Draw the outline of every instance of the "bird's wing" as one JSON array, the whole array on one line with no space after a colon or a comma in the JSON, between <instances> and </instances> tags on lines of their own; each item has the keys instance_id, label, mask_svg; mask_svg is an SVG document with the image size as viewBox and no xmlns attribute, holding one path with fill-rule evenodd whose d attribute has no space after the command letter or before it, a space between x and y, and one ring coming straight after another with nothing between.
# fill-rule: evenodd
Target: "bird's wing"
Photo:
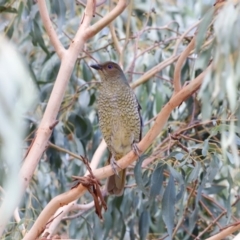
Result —
<instances>
[{"instance_id":1,"label":"bird's wing","mask_svg":"<svg viewBox=\"0 0 240 240\"><path fill-rule=\"evenodd\" d=\"M140 112L142 108L136 96L135 94L135 97L137 102L138 108L138 112L140 120L140 129L139 138L139 142L142 138L142 135L143 121L142 117Z\"/></svg>"}]
</instances>

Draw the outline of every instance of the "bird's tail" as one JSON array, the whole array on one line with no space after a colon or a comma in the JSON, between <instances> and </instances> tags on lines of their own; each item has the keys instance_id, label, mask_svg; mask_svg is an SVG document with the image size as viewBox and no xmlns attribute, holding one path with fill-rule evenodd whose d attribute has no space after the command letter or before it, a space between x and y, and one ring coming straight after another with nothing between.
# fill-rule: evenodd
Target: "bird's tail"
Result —
<instances>
[{"instance_id":1,"label":"bird's tail","mask_svg":"<svg viewBox=\"0 0 240 240\"><path fill-rule=\"evenodd\" d=\"M118 177L117 175L113 175L108 178L107 181L106 186L107 192L111 195L121 196L123 194L125 183L126 169L124 169L118 173Z\"/></svg>"}]
</instances>

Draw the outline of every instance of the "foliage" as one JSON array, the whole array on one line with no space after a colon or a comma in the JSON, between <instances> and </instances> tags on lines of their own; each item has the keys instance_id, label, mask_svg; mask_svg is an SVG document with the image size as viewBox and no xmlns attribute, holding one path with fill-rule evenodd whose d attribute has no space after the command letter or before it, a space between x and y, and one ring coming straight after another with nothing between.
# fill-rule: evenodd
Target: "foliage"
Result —
<instances>
[{"instance_id":1,"label":"foliage","mask_svg":"<svg viewBox=\"0 0 240 240\"><path fill-rule=\"evenodd\" d=\"M181 71L181 80L183 85L195 78L212 62L213 68L207 74L199 92L195 93L172 112L167 124L156 140L137 162L135 168L129 166L126 189L122 197L106 197L108 209L103 216L105 221L100 221L94 212L94 208L90 208L86 211L74 211L64 218L57 230L58 234L65 238L88 239L198 239L204 239L219 232L222 228L235 223L240 216L239 207L239 147L240 143L239 132L239 85L240 73L238 68L240 59L239 50L239 26L240 22L239 5L234 5L231 0L215 12L213 8L214 1L149 1L137 0L130 3L128 9L116 19L111 27L106 27L85 44L84 51L80 54L66 92L58 118L59 122L54 129L49 145L40 162L19 209L21 222L17 223L14 218L8 225L3 238L20 239L22 235L22 224L29 230L42 210L53 197L70 189L73 175L83 176L87 169L82 162L72 156L69 152L86 156L90 161L101 140L101 135L98 125L96 100L98 75L89 66L95 60L102 62L110 59L121 63L130 83L134 83L146 72L161 62L168 61L177 49L177 56L185 49L195 34L194 28L179 42L180 36L201 18L196 37L196 45L194 54L190 54ZM25 60L38 91L39 101L34 111L26 113L24 117L27 124L27 132L25 138L25 146L29 147L43 114L59 69L60 61L53 48L42 24L37 5L33 0L1 1L1 27L7 37L15 44ZM137 87L135 91L141 105L144 124L143 136L153 124L155 117L173 94L173 82L176 58L153 77ZM53 24L63 45L67 48L78 27L84 8L79 1L47 1ZM99 19L109 11L109 5L105 3L97 8L95 19ZM86 193L78 202L82 204L89 203L93 199ZM5 176L9 169L0 167L0 176ZM104 165L108 154L104 154L102 166ZM122 51L118 50L117 45L121 45ZM0 186L5 180L1 177ZM118 40L114 40L114 32ZM1 165L5 165L2 158Z\"/></svg>"}]
</instances>

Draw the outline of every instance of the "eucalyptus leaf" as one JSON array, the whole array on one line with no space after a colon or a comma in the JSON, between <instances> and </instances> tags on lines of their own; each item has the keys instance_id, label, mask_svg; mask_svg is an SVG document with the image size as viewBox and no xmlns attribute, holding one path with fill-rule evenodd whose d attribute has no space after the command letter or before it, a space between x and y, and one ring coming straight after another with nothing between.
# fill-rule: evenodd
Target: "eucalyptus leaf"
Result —
<instances>
[{"instance_id":1,"label":"eucalyptus leaf","mask_svg":"<svg viewBox=\"0 0 240 240\"><path fill-rule=\"evenodd\" d=\"M185 185L182 175L177 171L173 168L169 166L168 165L169 171L170 169L171 174L176 181L178 182L180 190L179 191L176 195L176 202L180 200L182 197L184 192L185 186Z\"/></svg>"},{"instance_id":2,"label":"eucalyptus leaf","mask_svg":"<svg viewBox=\"0 0 240 240\"><path fill-rule=\"evenodd\" d=\"M209 147L209 141L207 138L204 142L202 151L202 155L205 156L207 155Z\"/></svg>"},{"instance_id":3,"label":"eucalyptus leaf","mask_svg":"<svg viewBox=\"0 0 240 240\"><path fill-rule=\"evenodd\" d=\"M157 166L153 173L151 177L150 196L151 198L155 198L156 196L160 194L162 188L163 182L163 172L165 168L166 167L162 164L158 165L160 166Z\"/></svg>"},{"instance_id":4,"label":"eucalyptus leaf","mask_svg":"<svg viewBox=\"0 0 240 240\"><path fill-rule=\"evenodd\" d=\"M143 240L147 239L147 235L149 231L149 219L150 217L148 209L145 209L141 214L139 222L139 231L140 239Z\"/></svg>"},{"instance_id":5,"label":"eucalyptus leaf","mask_svg":"<svg viewBox=\"0 0 240 240\"><path fill-rule=\"evenodd\" d=\"M197 162L196 161L195 166L191 172L188 178L188 182L190 182L194 181L198 178L201 168L201 163Z\"/></svg>"},{"instance_id":6,"label":"eucalyptus leaf","mask_svg":"<svg viewBox=\"0 0 240 240\"><path fill-rule=\"evenodd\" d=\"M134 169L134 174L136 181L136 185L137 183L138 188L146 194L147 194L147 190L146 192L142 176L142 163L144 159L140 157Z\"/></svg>"},{"instance_id":7,"label":"eucalyptus leaf","mask_svg":"<svg viewBox=\"0 0 240 240\"><path fill-rule=\"evenodd\" d=\"M168 184L165 190L162 201L162 209L163 219L166 225L168 234L170 239L172 238L173 228L174 227L175 205L176 200L175 185L174 180L172 175L170 175L169 179Z\"/></svg>"}]
</instances>

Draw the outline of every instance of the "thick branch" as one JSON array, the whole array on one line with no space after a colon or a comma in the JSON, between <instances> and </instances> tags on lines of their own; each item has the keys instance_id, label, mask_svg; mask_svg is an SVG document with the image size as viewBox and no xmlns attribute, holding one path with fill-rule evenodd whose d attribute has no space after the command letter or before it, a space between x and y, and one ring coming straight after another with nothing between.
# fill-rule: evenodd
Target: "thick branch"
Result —
<instances>
[{"instance_id":1,"label":"thick branch","mask_svg":"<svg viewBox=\"0 0 240 240\"><path fill-rule=\"evenodd\" d=\"M39 9L40 13L43 24L46 30L51 42L53 45L60 59L62 59L62 57L65 51L66 51L62 44L61 43L59 39L53 26L50 18L49 15L46 4L45 0L40 0L38 1Z\"/></svg>"}]
</instances>

